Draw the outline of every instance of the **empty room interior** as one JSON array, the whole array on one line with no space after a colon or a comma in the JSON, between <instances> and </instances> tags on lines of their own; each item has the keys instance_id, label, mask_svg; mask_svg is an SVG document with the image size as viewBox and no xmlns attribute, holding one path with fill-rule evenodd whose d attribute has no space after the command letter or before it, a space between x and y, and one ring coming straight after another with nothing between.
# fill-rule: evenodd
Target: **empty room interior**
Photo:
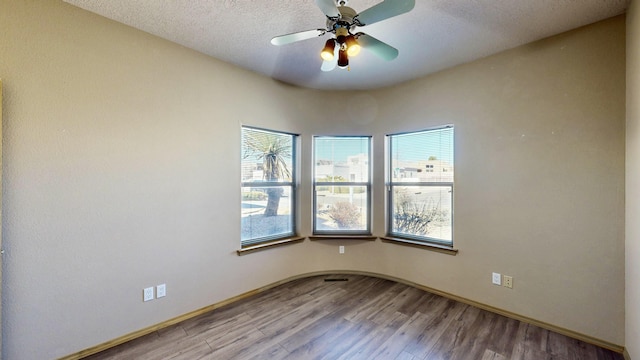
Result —
<instances>
[{"instance_id":1,"label":"empty room interior","mask_svg":"<svg viewBox=\"0 0 640 360\"><path fill-rule=\"evenodd\" d=\"M319 54L333 34L321 29L340 21L331 19L325 0L273 3L244 0L176 2L0 0L0 58L2 141L2 359L75 359L151 332L202 311L246 299L281 284L318 275L344 274L385 279L424 289L615 351L626 359L640 359L640 83L640 8L636 1L516 1L512 2L420 0L404 14L353 31L364 49L342 64L343 43L336 37L335 62L329 70ZM412 187L428 192L437 187L449 204L430 225L442 232L403 236L399 223L400 192ZM415 170L395 157L405 136L435 130L451 135L450 155L430 156ZM291 146L286 174L269 178L265 154L248 166L247 134L281 135ZM345 140L359 141L367 149L349 158L355 164L366 154L366 176L336 176L336 163L320 159ZM266 218L271 199L276 199L287 222L283 236L264 236L247 219ZM329 197L360 201L358 227L341 226ZM280 45L272 38L317 27L317 37ZM360 19L372 19L377 0L350 0L348 6L361 12ZM434 168L447 176L427 182ZM379 11L395 9L392 0ZM273 196L275 186L286 190Z\"/></svg>"}]
</instances>

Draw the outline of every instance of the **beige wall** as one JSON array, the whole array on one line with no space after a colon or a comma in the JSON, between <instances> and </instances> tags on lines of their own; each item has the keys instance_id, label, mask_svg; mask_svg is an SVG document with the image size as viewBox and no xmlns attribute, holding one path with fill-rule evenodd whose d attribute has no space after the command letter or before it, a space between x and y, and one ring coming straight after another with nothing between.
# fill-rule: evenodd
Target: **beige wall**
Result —
<instances>
[{"instance_id":1,"label":"beige wall","mask_svg":"<svg viewBox=\"0 0 640 360\"><path fill-rule=\"evenodd\" d=\"M516 49L380 93L386 100L380 115L384 119L393 119L401 131L442 123L455 123L456 182L455 187L455 244L461 251L455 259L434 255L403 254L410 249L394 249L398 258L418 256L395 271L401 278L412 278L437 288L620 344L623 340L624 306L624 81L624 19L620 17L593 26ZM514 276L514 290L488 286L491 271ZM380 133L390 125L382 123L376 127Z\"/></svg>"},{"instance_id":2,"label":"beige wall","mask_svg":"<svg viewBox=\"0 0 640 360\"><path fill-rule=\"evenodd\" d=\"M42 359L62 356L291 276L322 270L362 270L403 278L617 344L624 344L624 18L620 17L396 87L368 92L329 93L294 88L237 68L56 1L0 0L0 74L4 87L4 281L4 357L11 359ZM455 246L461 251L455 256L377 242L309 242L238 257L239 236L239 132L241 123L302 133L301 226L303 236L310 232L310 141L313 134L373 134L377 160L383 157L384 134L451 122L456 126ZM384 232L383 164L375 163L374 215L376 235ZM168 297L147 303L141 301L142 288L166 282ZM514 276L514 290L490 285L492 270ZM325 117L327 108L335 109L335 119ZM346 245L346 254L338 256L337 245Z\"/></svg>"},{"instance_id":3,"label":"beige wall","mask_svg":"<svg viewBox=\"0 0 640 360\"><path fill-rule=\"evenodd\" d=\"M640 217L640 103L638 99L640 95L640 44L640 7L637 1L633 1L628 11L627 18L627 56L626 60L627 72L626 83L627 87L626 100L626 243L625 248L626 262L626 303L625 342L629 355L634 359L640 358L640 297L640 221L637 221Z\"/></svg>"}]
</instances>

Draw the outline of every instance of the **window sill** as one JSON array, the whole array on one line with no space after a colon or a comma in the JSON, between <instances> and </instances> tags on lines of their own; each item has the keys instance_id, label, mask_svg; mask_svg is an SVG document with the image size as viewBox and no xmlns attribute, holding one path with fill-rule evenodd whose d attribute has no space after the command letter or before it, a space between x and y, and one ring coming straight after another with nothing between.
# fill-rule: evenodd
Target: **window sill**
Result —
<instances>
[{"instance_id":1,"label":"window sill","mask_svg":"<svg viewBox=\"0 0 640 360\"><path fill-rule=\"evenodd\" d=\"M258 251L274 247L286 245L294 243L301 242L306 237L296 236L293 237L277 240L267 242L248 246L242 248L237 251L238 256L245 255L249 253Z\"/></svg>"},{"instance_id":2,"label":"window sill","mask_svg":"<svg viewBox=\"0 0 640 360\"><path fill-rule=\"evenodd\" d=\"M370 235L312 235L308 238L313 241L318 240L361 240L374 241L379 237Z\"/></svg>"},{"instance_id":3,"label":"window sill","mask_svg":"<svg viewBox=\"0 0 640 360\"><path fill-rule=\"evenodd\" d=\"M396 244L401 245L416 247L424 249L438 252L450 255L457 255L458 249L449 246L423 242L405 239L390 237L380 237L382 241Z\"/></svg>"}]
</instances>

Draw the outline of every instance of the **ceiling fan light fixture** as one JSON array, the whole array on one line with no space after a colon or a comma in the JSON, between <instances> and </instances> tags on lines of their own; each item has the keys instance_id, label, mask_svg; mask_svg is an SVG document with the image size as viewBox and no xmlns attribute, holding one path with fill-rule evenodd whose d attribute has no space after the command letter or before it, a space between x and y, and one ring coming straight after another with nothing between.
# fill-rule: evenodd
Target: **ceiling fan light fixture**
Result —
<instances>
[{"instance_id":1,"label":"ceiling fan light fixture","mask_svg":"<svg viewBox=\"0 0 640 360\"><path fill-rule=\"evenodd\" d=\"M345 44L346 42L347 52L348 56L351 57L358 55L361 49L361 47L357 41L354 35L351 35L346 38Z\"/></svg>"},{"instance_id":2,"label":"ceiling fan light fixture","mask_svg":"<svg viewBox=\"0 0 640 360\"><path fill-rule=\"evenodd\" d=\"M347 68L349 65L349 61L347 51L340 50L339 53L337 65L341 68Z\"/></svg>"},{"instance_id":3,"label":"ceiling fan light fixture","mask_svg":"<svg viewBox=\"0 0 640 360\"><path fill-rule=\"evenodd\" d=\"M362 32L355 33L356 27L360 27L388 19L405 13L413 9L415 5L415 0L385 0L359 13L347 5L350 0L315 0L316 4L326 17L326 28L321 28L277 36L271 39L271 44L279 46L328 34L333 34L333 38L327 41L320 54L323 61L321 70L325 72L333 70L337 65L341 68L349 68L349 57L357 56L363 46L383 59L389 61L395 59L398 55L398 50L389 45Z\"/></svg>"},{"instance_id":4,"label":"ceiling fan light fixture","mask_svg":"<svg viewBox=\"0 0 640 360\"><path fill-rule=\"evenodd\" d=\"M338 26L335 31L336 39L337 43L341 45L345 44L346 40L350 36L349 32L347 28L342 26Z\"/></svg>"},{"instance_id":5,"label":"ceiling fan light fixture","mask_svg":"<svg viewBox=\"0 0 640 360\"><path fill-rule=\"evenodd\" d=\"M333 60L334 56L335 46L335 39L329 39L325 44L325 46L321 53L322 60L329 61Z\"/></svg>"}]
</instances>

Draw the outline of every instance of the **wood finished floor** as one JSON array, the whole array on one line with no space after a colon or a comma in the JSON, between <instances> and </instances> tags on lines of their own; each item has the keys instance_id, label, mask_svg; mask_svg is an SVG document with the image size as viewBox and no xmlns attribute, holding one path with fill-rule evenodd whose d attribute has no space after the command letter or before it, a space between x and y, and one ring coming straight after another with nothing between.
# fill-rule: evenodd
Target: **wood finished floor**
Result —
<instances>
[{"instance_id":1,"label":"wood finished floor","mask_svg":"<svg viewBox=\"0 0 640 360\"><path fill-rule=\"evenodd\" d=\"M394 360L449 359L497 360L506 359L540 360L548 359L571 360L609 359L623 360L622 355L546 330L473 307L402 284L378 278L354 275L318 276L292 281L251 297L91 356L85 359L272 359L390 359ZM324 281L337 278L349 279L344 282Z\"/></svg>"}]
</instances>

